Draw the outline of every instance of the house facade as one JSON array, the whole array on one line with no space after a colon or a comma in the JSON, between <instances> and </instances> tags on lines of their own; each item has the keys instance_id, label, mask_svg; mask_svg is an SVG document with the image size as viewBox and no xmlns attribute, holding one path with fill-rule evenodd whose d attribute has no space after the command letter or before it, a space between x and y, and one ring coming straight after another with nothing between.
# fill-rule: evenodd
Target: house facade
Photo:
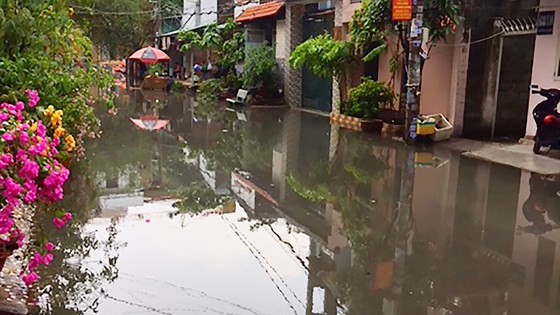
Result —
<instances>
[{"instance_id":1,"label":"house facade","mask_svg":"<svg viewBox=\"0 0 560 315\"><path fill-rule=\"evenodd\" d=\"M539 86L542 88L555 88L560 89L560 23L558 19L560 18L560 8L558 1L550 0L541 0L539 8L538 25L534 48L534 61L531 76L531 83ZM532 109L545 98L539 95L530 95L529 104L527 114L527 123L525 132L527 137L534 137L536 133L536 125L532 116Z\"/></svg>"},{"instance_id":2,"label":"house facade","mask_svg":"<svg viewBox=\"0 0 560 315\"><path fill-rule=\"evenodd\" d=\"M283 78L285 59L285 3L278 1L263 1L259 3L249 2L240 4L235 8L234 21L242 25L245 32L245 47L246 53L251 49L263 45L268 45L272 47L274 51L276 60Z\"/></svg>"}]
</instances>

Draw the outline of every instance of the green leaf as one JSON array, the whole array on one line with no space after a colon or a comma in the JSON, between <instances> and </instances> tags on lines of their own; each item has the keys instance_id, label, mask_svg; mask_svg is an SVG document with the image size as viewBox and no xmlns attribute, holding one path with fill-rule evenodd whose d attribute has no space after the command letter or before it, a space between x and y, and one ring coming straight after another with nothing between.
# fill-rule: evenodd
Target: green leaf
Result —
<instances>
[{"instance_id":1,"label":"green leaf","mask_svg":"<svg viewBox=\"0 0 560 315\"><path fill-rule=\"evenodd\" d=\"M365 62L371 62L383 52L386 51L387 47L387 44L385 43L373 49L365 56L361 59Z\"/></svg>"}]
</instances>

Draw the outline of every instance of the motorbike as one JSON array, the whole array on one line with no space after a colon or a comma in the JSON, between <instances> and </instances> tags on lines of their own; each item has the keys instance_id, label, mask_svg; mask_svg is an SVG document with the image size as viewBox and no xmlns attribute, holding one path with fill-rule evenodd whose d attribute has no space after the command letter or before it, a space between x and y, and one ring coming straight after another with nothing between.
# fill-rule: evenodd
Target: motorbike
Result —
<instances>
[{"instance_id":1,"label":"motorbike","mask_svg":"<svg viewBox=\"0 0 560 315\"><path fill-rule=\"evenodd\" d=\"M539 154L543 153L541 149L544 147L549 149L560 150L560 115L557 111L557 107L560 101L560 90L556 89L544 89L540 88L536 85L531 85L531 94L539 94L545 98L547 98L537 105L533 111L533 117L537 126L537 130L534 142L533 151L535 154Z\"/></svg>"}]
</instances>

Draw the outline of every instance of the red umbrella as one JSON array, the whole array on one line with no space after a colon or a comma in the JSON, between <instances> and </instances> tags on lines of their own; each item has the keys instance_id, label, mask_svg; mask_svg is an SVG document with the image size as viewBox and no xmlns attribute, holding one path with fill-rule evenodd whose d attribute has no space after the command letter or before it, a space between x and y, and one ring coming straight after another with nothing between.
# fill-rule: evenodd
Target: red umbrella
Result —
<instances>
[{"instance_id":1,"label":"red umbrella","mask_svg":"<svg viewBox=\"0 0 560 315\"><path fill-rule=\"evenodd\" d=\"M151 47L147 47L137 51L130 56L129 60L135 61L139 61L145 64L152 65L161 62L169 62L170 60L169 56L164 52L156 48Z\"/></svg>"},{"instance_id":2,"label":"red umbrella","mask_svg":"<svg viewBox=\"0 0 560 315\"><path fill-rule=\"evenodd\" d=\"M156 116L150 115L146 115L141 117L141 119L136 119L130 118L130 119L134 124L137 128L144 130L151 131L159 130L165 127L169 122L169 120L161 120Z\"/></svg>"}]
</instances>

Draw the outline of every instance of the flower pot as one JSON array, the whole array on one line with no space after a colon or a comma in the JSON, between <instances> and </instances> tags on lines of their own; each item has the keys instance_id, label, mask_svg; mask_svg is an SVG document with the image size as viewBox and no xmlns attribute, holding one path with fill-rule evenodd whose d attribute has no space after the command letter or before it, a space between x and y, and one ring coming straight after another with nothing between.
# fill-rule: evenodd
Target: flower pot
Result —
<instances>
[{"instance_id":1,"label":"flower pot","mask_svg":"<svg viewBox=\"0 0 560 315\"><path fill-rule=\"evenodd\" d=\"M371 120L361 120L361 125L362 131L373 133L381 133L383 126L383 121L380 119L373 119Z\"/></svg>"},{"instance_id":2,"label":"flower pot","mask_svg":"<svg viewBox=\"0 0 560 315\"><path fill-rule=\"evenodd\" d=\"M383 127L383 121L380 119L374 119L370 120L362 119L341 114L337 113L331 113L330 118L330 124L336 124L343 128L359 131L373 133L380 133Z\"/></svg>"},{"instance_id":3,"label":"flower pot","mask_svg":"<svg viewBox=\"0 0 560 315\"><path fill-rule=\"evenodd\" d=\"M384 109L381 115L383 122L383 126L382 133L386 135L395 136L403 136L405 129L405 112L391 109Z\"/></svg>"}]
</instances>

